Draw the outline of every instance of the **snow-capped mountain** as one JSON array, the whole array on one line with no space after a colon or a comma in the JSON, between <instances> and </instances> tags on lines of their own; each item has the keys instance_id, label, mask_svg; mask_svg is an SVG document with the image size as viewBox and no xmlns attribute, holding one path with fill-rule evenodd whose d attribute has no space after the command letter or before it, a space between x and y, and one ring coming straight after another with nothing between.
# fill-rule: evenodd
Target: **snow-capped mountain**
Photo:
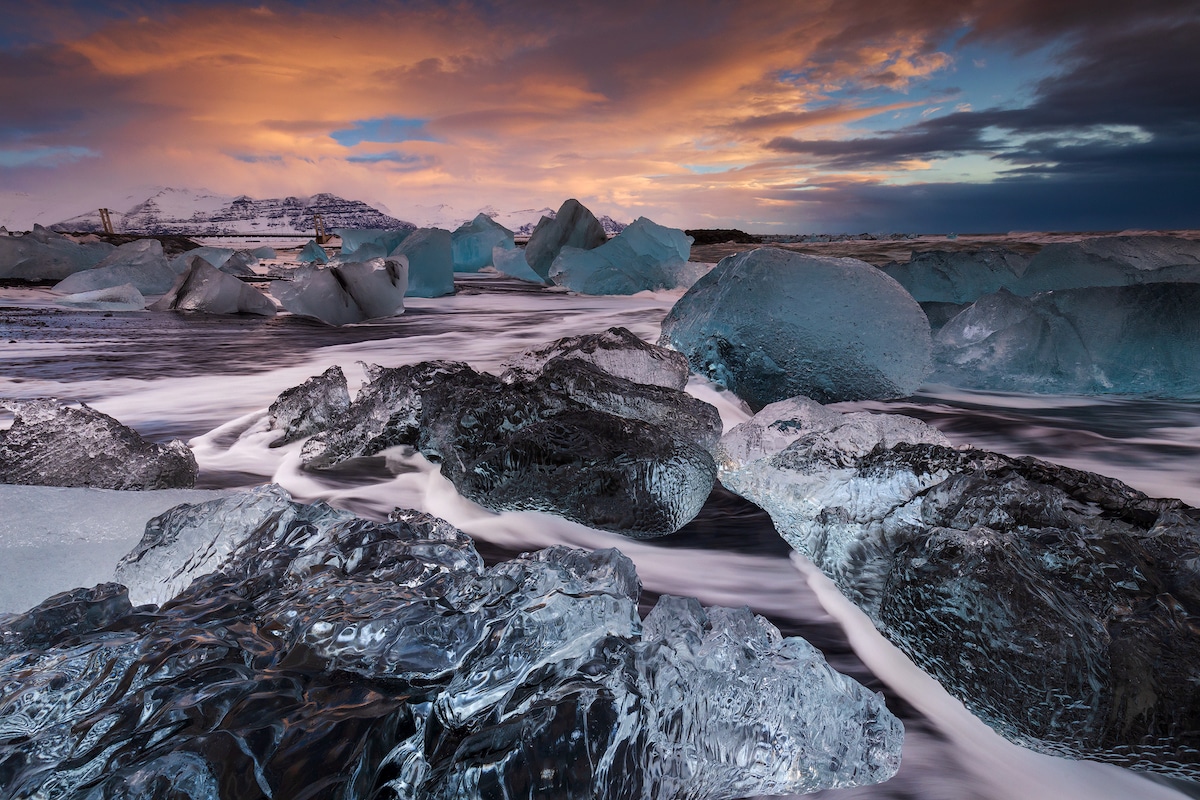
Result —
<instances>
[{"instance_id":1,"label":"snow-capped mountain","mask_svg":"<svg viewBox=\"0 0 1200 800\"><path fill-rule=\"evenodd\" d=\"M232 197L194 190L165 188L124 211L109 209L114 230L118 232L145 234L175 234L205 236L242 233L313 234L314 216L320 214L326 230L338 228L415 228L414 224L390 216L360 201L344 199L328 192L306 197L287 197L256 200L247 196ZM98 210L52 224L53 229L71 231L100 231L102 227Z\"/></svg>"}]
</instances>

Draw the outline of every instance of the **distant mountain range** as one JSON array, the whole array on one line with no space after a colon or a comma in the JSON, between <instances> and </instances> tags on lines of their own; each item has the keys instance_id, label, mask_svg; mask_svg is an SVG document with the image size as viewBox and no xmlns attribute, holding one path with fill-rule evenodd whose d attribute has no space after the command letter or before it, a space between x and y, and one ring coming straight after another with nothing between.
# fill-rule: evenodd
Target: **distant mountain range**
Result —
<instances>
[{"instance_id":1,"label":"distant mountain range","mask_svg":"<svg viewBox=\"0 0 1200 800\"><path fill-rule=\"evenodd\" d=\"M326 192L306 197L255 199L243 195L235 197L188 189L162 188L146 199L125 210L109 209L114 232L153 235L177 234L199 236L217 236L227 234L276 234L311 235L314 231L314 217L319 213L328 232L338 228L393 228L439 227L452 230L480 213L484 213L519 236L529 236L542 216L554 217L556 212L549 208L501 212L489 206L470 214L446 205L412 207L415 222L397 218L362 201L345 199ZM60 221L50 226L54 230L86 232L104 230L97 210ZM619 232L626 226L606 216L598 218L610 236Z\"/></svg>"}]
</instances>

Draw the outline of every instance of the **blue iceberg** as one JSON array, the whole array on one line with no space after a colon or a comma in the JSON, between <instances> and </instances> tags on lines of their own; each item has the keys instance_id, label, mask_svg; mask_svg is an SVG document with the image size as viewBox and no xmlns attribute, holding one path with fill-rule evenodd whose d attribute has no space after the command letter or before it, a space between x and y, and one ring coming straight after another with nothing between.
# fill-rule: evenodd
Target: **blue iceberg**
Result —
<instances>
[{"instance_id":1,"label":"blue iceberg","mask_svg":"<svg viewBox=\"0 0 1200 800\"><path fill-rule=\"evenodd\" d=\"M640 216L613 239L589 251L568 246L563 248L553 262L549 274L550 279L555 283L582 294L608 295L633 294L640 291L691 287L707 270L707 266L688 261L692 239L681 230L662 226Z\"/></svg>"},{"instance_id":2,"label":"blue iceberg","mask_svg":"<svg viewBox=\"0 0 1200 800\"><path fill-rule=\"evenodd\" d=\"M493 264L493 249L498 248L505 250L515 250L513 232L504 227L485 214L480 213L471 221L462 225L451 233L454 271L467 272L476 272L485 267Z\"/></svg>"},{"instance_id":3,"label":"blue iceberg","mask_svg":"<svg viewBox=\"0 0 1200 800\"><path fill-rule=\"evenodd\" d=\"M423 228L412 232L390 253L390 257L403 256L408 260L408 296L435 297L454 294L452 244L451 232L435 228Z\"/></svg>"}]
</instances>

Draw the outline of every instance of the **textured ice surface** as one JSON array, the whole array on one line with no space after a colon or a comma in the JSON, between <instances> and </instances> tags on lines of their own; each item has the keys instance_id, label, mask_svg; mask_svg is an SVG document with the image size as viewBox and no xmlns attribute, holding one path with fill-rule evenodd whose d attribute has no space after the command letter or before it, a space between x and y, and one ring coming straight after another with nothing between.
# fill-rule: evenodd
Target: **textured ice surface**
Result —
<instances>
[{"instance_id":1,"label":"textured ice surface","mask_svg":"<svg viewBox=\"0 0 1200 800\"><path fill-rule=\"evenodd\" d=\"M1200 397L1200 284L1158 284L1100 287L1049 292L1025 298L1003 291L982 298L948 322L934 338L934 381L968 388L1047 393L1135 393L1183 397Z\"/></svg>"},{"instance_id":2,"label":"textured ice surface","mask_svg":"<svg viewBox=\"0 0 1200 800\"><path fill-rule=\"evenodd\" d=\"M414 231L410 229L336 229L332 232L341 238L341 248L340 255L345 256L352 255L362 244L373 243L380 245L384 250L389 252L397 246L409 235Z\"/></svg>"},{"instance_id":3,"label":"textured ice surface","mask_svg":"<svg viewBox=\"0 0 1200 800\"><path fill-rule=\"evenodd\" d=\"M110 244L99 242L81 244L35 224L33 231L22 236L0 236L0 279L34 281L61 280L76 272L92 268L116 249Z\"/></svg>"},{"instance_id":4,"label":"textured ice surface","mask_svg":"<svg viewBox=\"0 0 1200 800\"><path fill-rule=\"evenodd\" d=\"M178 276L169 291L149 308L156 311L192 311L213 314L250 314L264 316L274 316L277 308L264 294L223 270L215 269L205 258L194 256L190 259L187 271Z\"/></svg>"},{"instance_id":5,"label":"textured ice surface","mask_svg":"<svg viewBox=\"0 0 1200 800\"><path fill-rule=\"evenodd\" d=\"M334 365L320 375L312 377L300 385L286 390L269 407L270 426L274 429L282 431L283 435L271 445L276 447L328 428L343 417L349 408L350 400L346 378L340 367Z\"/></svg>"},{"instance_id":6,"label":"textured ice surface","mask_svg":"<svg viewBox=\"0 0 1200 800\"><path fill-rule=\"evenodd\" d=\"M903 732L878 695L832 671L815 649L742 610L702 609L693 601L665 597L642 625L637 617L639 583L631 562L614 549L590 553L557 546L485 569L467 537L438 519L400 512L388 523L368 522L320 504L297 506L274 486L225 500L176 508L153 521L120 572L133 591L111 584L57 596L25 614L0 617L0 756L8 796L243 798L248 796L437 798L532 797L669 800L718 800L882 781L897 769ZM149 596L172 598L158 610L131 606Z\"/></svg>"},{"instance_id":7,"label":"textured ice surface","mask_svg":"<svg viewBox=\"0 0 1200 800\"><path fill-rule=\"evenodd\" d=\"M580 293L600 295L633 294L640 291L691 287L709 266L688 261L692 239L681 230L662 226L640 216L615 237L594 249L584 250L571 246L564 247L552 263L548 277L555 283Z\"/></svg>"},{"instance_id":8,"label":"textured ice surface","mask_svg":"<svg viewBox=\"0 0 1200 800\"><path fill-rule=\"evenodd\" d=\"M434 297L454 294L452 248L451 234L447 231L435 228L424 228L413 232L391 252L391 257L402 255L408 259L408 281L407 296Z\"/></svg>"},{"instance_id":9,"label":"textured ice surface","mask_svg":"<svg viewBox=\"0 0 1200 800\"><path fill-rule=\"evenodd\" d=\"M138 489L187 488L194 484L198 466L190 450L178 439L162 446L145 440L135 431L112 418L86 406L77 409L62 405L50 398L24 401L5 401L0 406L12 412L14 419L11 428L0 432L0 483L31 485Z\"/></svg>"},{"instance_id":10,"label":"textured ice surface","mask_svg":"<svg viewBox=\"0 0 1200 800\"><path fill-rule=\"evenodd\" d=\"M913 254L909 262L888 264L883 270L898 282L919 302L970 303L982 296L996 291L1002 287L1013 287L1029 265L1029 257L1004 248L992 248L975 251L932 251Z\"/></svg>"},{"instance_id":11,"label":"textured ice surface","mask_svg":"<svg viewBox=\"0 0 1200 800\"><path fill-rule=\"evenodd\" d=\"M236 252L230 248L211 246L201 246L181 253L171 259L170 266L178 275L187 271L193 257L202 257L210 266L220 269Z\"/></svg>"},{"instance_id":12,"label":"textured ice surface","mask_svg":"<svg viewBox=\"0 0 1200 800\"><path fill-rule=\"evenodd\" d=\"M769 247L726 257L680 299L664 319L660 343L685 353L694 371L730 389L755 409L785 398L803 394L823 402L907 396L917 388L930 366L930 324L918 305L902 287L878 269L855 259L808 256Z\"/></svg>"},{"instance_id":13,"label":"textured ice surface","mask_svg":"<svg viewBox=\"0 0 1200 800\"><path fill-rule=\"evenodd\" d=\"M505 381L455 362L429 362L397 368L368 367L370 379L338 423L307 441L301 453L307 468L331 469L353 458L375 455L393 446L412 446L440 465L441 471L464 496L494 510L533 510L553 513L596 527L638 537L661 535L675 531L698 513L713 486L715 467L706 448L714 443L722 427L716 410L683 392L654 385L638 384L604 372L586 361L558 358L534 379Z\"/></svg>"},{"instance_id":14,"label":"textured ice surface","mask_svg":"<svg viewBox=\"0 0 1200 800\"><path fill-rule=\"evenodd\" d=\"M262 245L250 251L251 255L258 259L265 260L273 259L277 257L277 254L274 248L266 245Z\"/></svg>"},{"instance_id":15,"label":"textured ice surface","mask_svg":"<svg viewBox=\"0 0 1200 800\"><path fill-rule=\"evenodd\" d=\"M142 310L145 306L145 298L132 284L124 284L123 285L74 294L59 298L57 302L81 308L103 310Z\"/></svg>"},{"instance_id":16,"label":"textured ice surface","mask_svg":"<svg viewBox=\"0 0 1200 800\"><path fill-rule=\"evenodd\" d=\"M323 247L314 240L310 240L302 249L298 255L297 260L302 263L311 263L324 264L329 262L329 256Z\"/></svg>"},{"instance_id":17,"label":"textured ice surface","mask_svg":"<svg viewBox=\"0 0 1200 800\"><path fill-rule=\"evenodd\" d=\"M92 268L68 276L53 287L53 291L65 294L73 294L132 283L143 295L162 294L170 290L177 274L166 260L161 243L155 239L140 239L120 246Z\"/></svg>"},{"instance_id":18,"label":"textured ice surface","mask_svg":"<svg viewBox=\"0 0 1200 800\"><path fill-rule=\"evenodd\" d=\"M1074 243L1055 243L1048 245L1035 255L1019 281L1011 287L1014 293L1027 296L1038 292L1063 289L1165 282L1200 282L1200 242L1173 237L1155 236L1122 236L1090 239Z\"/></svg>"},{"instance_id":19,"label":"textured ice surface","mask_svg":"<svg viewBox=\"0 0 1200 800\"><path fill-rule=\"evenodd\" d=\"M874 432L860 422L871 415L848 415L841 424L798 400L789 409L772 406L725 436L717 451L722 483L766 509L785 540L807 556L870 616L877 627L979 717L1014 742L1050 754L1093 759L1190 778L1200 777L1200 590L1200 511L1173 500L1153 500L1117 481L1027 458L1017 459L977 450L953 450L936 442L941 437L916 420L878 415Z\"/></svg>"},{"instance_id":20,"label":"textured ice surface","mask_svg":"<svg viewBox=\"0 0 1200 800\"><path fill-rule=\"evenodd\" d=\"M147 520L182 502L201 502L225 494L215 491L176 489L131 492L115 490L0 484L0 603L0 614L24 611L56 593L82 586L91 586L112 580L116 563L141 539Z\"/></svg>"},{"instance_id":21,"label":"textured ice surface","mask_svg":"<svg viewBox=\"0 0 1200 800\"><path fill-rule=\"evenodd\" d=\"M250 250L237 250L217 268L222 272L235 277L256 277L257 273L252 269L253 265L257 264L259 259Z\"/></svg>"},{"instance_id":22,"label":"textured ice surface","mask_svg":"<svg viewBox=\"0 0 1200 800\"><path fill-rule=\"evenodd\" d=\"M689 370L686 358L678 352L647 343L625 328L613 327L601 333L567 337L529 349L504 363L507 372L501 377L507 381L536 378L550 362L556 359L576 359L589 362L605 372L632 382L657 385L682 391L687 382Z\"/></svg>"},{"instance_id":23,"label":"textured ice surface","mask_svg":"<svg viewBox=\"0 0 1200 800\"><path fill-rule=\"evenodd\" d=\"M575 199L568 199L562 204L554 218L542 217L534 230L524 251L527 263L536 274L548 283L551 266L565 246L586 250L598 247L607 241L607 236L602 225L590 211Z\"/></svg>"},{"instance_id":24,"label":"textured ice surface","mask_svg":"<svg viewBox=\"0 0 1200 800\"><path fill-rule=\"evenodd\" d=\"M484 214L480 213L471 221L462 225L452 232L452 257L455 271L474 272L493 263L493 249L497 247L506 250L515 250L514 233Z\"/></svg>"},{"instance_id":25,"label":"textured ice surface","mask_svg":"<svg viewBox=\"0 0 1200 800\"><path fill-rule=\"evenodd\" d=\"M290 281L272 281L271 292L290 313L314 318L331 325L342 325L401 314L404 309L403 300L408 284L409 271L407 258L401 255L358 263L353 262L321 268L306 264L295 271Z\"/></svg>"},{"instance_id":26,"label":"textured ice surface","mask_svg":"<svg viewBox=\"0 0 1200 800\"><path fill-rule=\"evenodd\" d=\"M527 262L524 249L514 249L510 250L495 246L492 253L492 262L497 271L518 279L540 284L545 284L547 280L533 271Z\"/></svg>"}]
</instances>

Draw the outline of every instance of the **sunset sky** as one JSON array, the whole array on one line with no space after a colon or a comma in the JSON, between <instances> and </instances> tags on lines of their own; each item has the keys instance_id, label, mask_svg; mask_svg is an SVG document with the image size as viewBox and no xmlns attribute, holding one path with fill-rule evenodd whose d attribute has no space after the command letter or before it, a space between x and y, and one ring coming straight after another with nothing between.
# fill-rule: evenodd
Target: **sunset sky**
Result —
<instances>
[{"instance_id":1,"label":"sunset sky","mask_svg":"<svg viewBox=\"0 0 1200 800\"><path fill-rule=\"evenodd\" d=\"M1200 227L1200 2L1104 0L736 0L570 2L268 2L2 2L0 16L0 193L23 193L67 216L148 196L157 185L263 197L329 192L381 204L401 219L413 208L444 203L463 210L541 208L576 196L597 213L628 220L640 215L680 227L737 227L758 232L1090 230Z\"/></svg>"}]
</instances>

